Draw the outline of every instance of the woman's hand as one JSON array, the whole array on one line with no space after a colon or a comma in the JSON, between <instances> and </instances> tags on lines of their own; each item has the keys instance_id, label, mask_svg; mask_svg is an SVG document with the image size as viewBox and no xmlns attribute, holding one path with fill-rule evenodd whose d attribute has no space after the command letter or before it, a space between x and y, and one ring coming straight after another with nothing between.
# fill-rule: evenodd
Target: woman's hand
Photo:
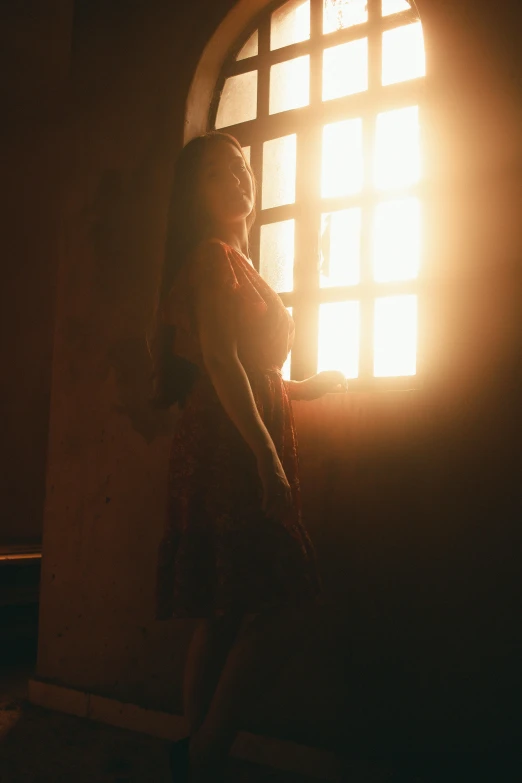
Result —
<instances>
[{"instance_id":1,"label":"woman's hand","mask_svg":"<svg viewBox=\"0 0 522 783\"><path fill-rule=\"evenodd\" d=\"M343 393L347 391L348 387L348 381L341 371L323 371L300 382L299 393L299 399L308 400L316 399L327 393Z\"/></svg>"},{"instance_id":2,"label":"woman's hand","mask_svg":"<svg viewBox=\"0 0 522 783\"><path fill-rule=\"evenodd\" d=\"M279 517L292 505L293 501L291 489L279 457L275 451L271 451L265 456L258 460L258 473L261 481L263 492L262 508L267 516L274 517Z\"/></svg>"}]
</instances>

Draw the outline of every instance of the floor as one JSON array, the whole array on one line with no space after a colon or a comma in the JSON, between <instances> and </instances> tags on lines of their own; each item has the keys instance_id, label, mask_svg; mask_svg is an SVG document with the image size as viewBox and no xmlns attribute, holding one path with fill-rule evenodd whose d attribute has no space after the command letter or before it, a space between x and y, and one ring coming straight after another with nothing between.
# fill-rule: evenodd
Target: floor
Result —
<instances>
[{"instance_id":1,"label":"floor","mask_svg":"<svg viewBox=\"0 0 522 783\"><path fill-rule=\"evenodd\" d=\"M34 656L26 655L0 665L0 783L171 783L165 740L45 709L27 702L27 683L35 668ZM448 760L440 759L420 763L410 758L385 763L348 761L343 783L522 783L522 760L519 751L500 755ZM318 779L295 775L231 758L226 783L315 783Z\"/></svg>"},{"instance_id":2,"label":"floor","mask_svg":"<svg viewBox=\"0 0 522 783\"><path fill-rule=\"evenodd\" d=\"M27 682L34 668L26 664L12 669L0 677L0 782L6 783L170 783L171 779L168 767L167 744L164 740L49 710L30 704L27 700ZM233 783L312 783L312 779L281 772L236 759L230 759L227 781Z\"/></svg>"}]
</instances>

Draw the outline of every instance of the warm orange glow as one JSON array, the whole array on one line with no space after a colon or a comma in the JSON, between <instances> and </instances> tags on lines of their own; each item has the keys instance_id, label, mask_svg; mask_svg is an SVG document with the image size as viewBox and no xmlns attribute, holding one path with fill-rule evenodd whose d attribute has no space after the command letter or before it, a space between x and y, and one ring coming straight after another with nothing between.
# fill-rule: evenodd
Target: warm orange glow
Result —
<instances>
[{"instance_id":1,"label":"warm orange glow","mask_svg":"<svg viewBox=\"0 0 522 783\"><path fill-rule=\"evenodd\" d=\"M323 0L323 32L325 34L366 22L368 19L367 0Z\"/></svg>"},{"instance_id":2,"label":"warm orange glow","mask_svg":"<svg viewBox=\"0 0 522 783\"><path fill-rule=\"evenodd\" d=\"M269 113L273 114L298 108L308 105L309 101L310 59L309 54L292 59L271 66L270 75Z\"/></svg>"},{"instance_id":3,"label":"warm orange glow","mask_svg":"<svg viewBox=\"0 0 522 783\"><path fill-rule=\"evenodd\" d=\"M262 209L271 208L295 202L296 165L296 146L297 138L296 133L264 142L263 147L262 194Z\"/></svg>"},{"instance_id":4,"label":"warm orange glow","mask_svg":"<svg viewBox=\"0 0 522 783\"><path fill-rule=\"evenodd\" d=\"M261 226L260 241L260 274L277 293L293 291L294 246L295 232L295 221L291 219Z\"/></svg>"},{"instance_id":5,"label":"warm orange glow","mask_svg":"<svg viewBox=\"0 0 522 783\"><path fill-rule=\"evenodd\" d=\"M359 373L359 302L354 301L346 302L322 303L319 307L318 371L338 369L348 378L356 378Z\"/></svg>"},{"instance_id":6,"label":"warm orange glow","mask_svg":"<svg viewBox=\"0 0 522 783\"><path fill-rule=\"evenodd\" d=\"M282 375L285 380L290 380L290 373L291 357L292 351L290 351L284 364L282 368ZM291 316L293 308L290 306L286 308Z\"/></svg>"},{"instance_id":7,"label":"warm orange glow","mask_svg":"<svg viewBox=\"0 0 522 783\"><path fill-rule=\"evenodd\" d=\"M249 38L242 47L237 55L236 59L239 60L246 59L250 57L258 55L258 30L255 30Z\"/></svg>"},{"instance_id":8,"label":"warm orange glow","mask_svg":"<svg viewBox=\"0 0 522 783\"><path fill-rule=\"evenodd\" d=\"M411 4L405 0L382 0L382 16L386 16L400 12L404 11L411 10Z\"/></svg>"},{"instance_id":9,"label":"warm orange glow","mask_svg":"<svg viewBox=\"0 0 522 783\"><path fill-rule=\"evenodd\" d=\"M374 375L379 377L386 376L410 376L416 374L417 320L417 295L404 295L391 297L377 298L375 302L374 325Z\"/></svg>"},{"instance_id":10,"label":"warm orange glow","mask_svg":"<svg viewBox=\"0 0 522 783\"><path fill-rule=\"evenodd\" d=\"M358 40L325 49L323 53L323 72L322 95L323 100L329 100L365 91L368 87L368 38Z\"/></svg>"},{"instance_id":11,"label":"warm orange glow","mask_svg":"<svg viewBox=\"0 0 522 783\"><path fill-rule=\"evenodd\" d=\"M380 113L377 117L375 160L375 184L377 188L382 189L405 187L417 183L420 178L420 155L418 105Z\"/></svg>"},{"instance_id":12,"label":"warm orange glow","mask_svg":"<svg viewBox=\"0 0 522 783\"><path fill-rule=\"evenodd\" d=\"M361 208L353 208L346 210L341 210L321 216L321 250L320 283L321 288L344 285L354 285L360 282L360 246L361 224Z\"/></svg>"},{"instance_id":13,"label":"warm orange glow","mask_svg":"<svg viewBox=\"0 0 522 783\"><path fill-rule=\"evenodd\" d=\"M418 273L420 260L421 222L420 203L417 198L410 198L382 202L376 206L373 228L373 278L379 282L385 282L414 279Z\"/></svg>"},{"instance_id":14,"label":"warm orange glow","mask_svg":"<svg viewBox=\"0 0 522 783\"><path fill-rule=\"evenodd\" d=\"M309 0L289 0L272 13L270 35L270 49L274 50L306 40L310 39L310 4Z\"/></svg>"},{"instance_id":15,"label":"warm orange glow","mask_svg":"<svg viewBox=\"0 0 522 783\"><path fill-rule=\"evenodd\" d=\"M422 26L420 22L385 31L382 36L382 84L387 85L426 75L425 74L425 56Z\"/></svg>"},{"instance_id":16,"label":"warm orange glow","mask_svg":"<svg viewBox=\"0 0 522 783\"><path fill-rule=\"evenodd\" d=\"M414 98L408 105L363 117L346 114L346 118L322 125L320 198L353 197L349 203L320 206L319 289L374 283L388 283L415 280L420 274L422 251L422 205L414 189L422 178L419 109ZM368 0L319 0L323 13L322 92L320 98L325 113L331 109L328 102L347 98L368 91L368 35L379 35L368 29ZM416 375L417 369L417 295L400 293L399 287L395 296L379 296L376 289L373 302L373 372L376 377ZM353 300L319 304L318 370L339 369L349 378L359 377L360 327L360 303ZM301 127L286 129L286 135L262 141L261 211L295 204L303 194L296 190L296 176L308 161L299 159ZM396 18L399 25L381 34L382 71L377 77L383 87L425 77L426 67L422 24L408 13ZM260 225L260 273L278 293L293 292L294 248L296 218ZM285 58L271 66L269 76L269 115L274 115L310 104L310 55ZM257 71L227 78L220 102L216 127L254 120L257 109ZM310 0L289 0L270 14L270 50L274 50L310 40ZM380 0L382 17L413 10L406 0ZM355 40L332 45L330 33L360 24ZM245 59L258 54L258 34L256 30L244 45L236 59ZM375 121L374 147L367 150L363 136ZM290 355L283 368L284 378L290 378ZM245 155L250 161L250 147L244 147ZM363 226L369 226L369 235L363 234ZM291 209L280 216L293 216Z\"/></svg>"},{"instance_id":17,"label":"warm orange glow","mask_svg":"<svg viewBox=\"0 0 522 783\"><path fill-rule=\"evenodd\" d=\"M322 174L321 193L323 197L330 197L351 195L361 191L363 180L362 119L356 118L325 125L323 129Z\"/></svg>"},{"instance_id":18,"label":"warm orange glow","mask_svg":"<svg viewBox=\"0 0 522 783\"><path fill-rule=\"evenodd\" d=\"M249 72L233 76L226 79L218 109L215 126L218 129L231 125L255 119L257 115L257 71L249 71Z\"/></svg>"}]
</instances>

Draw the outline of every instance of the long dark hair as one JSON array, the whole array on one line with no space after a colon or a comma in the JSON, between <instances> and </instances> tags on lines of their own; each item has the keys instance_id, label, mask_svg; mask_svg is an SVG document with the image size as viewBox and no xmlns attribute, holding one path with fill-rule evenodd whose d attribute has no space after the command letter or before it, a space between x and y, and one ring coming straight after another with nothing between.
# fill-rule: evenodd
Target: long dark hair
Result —
<instances>
[{"instance_id":1,"label":"long dark hair","mask_svg":"<svg viewBox=\"0 0 522 783\"><path fill-rule=\"evenodd\" d=\"M186 359L173 353L175 326L162 323L162 307L179 271L186 262L190 253L205 236L208 230L208 218L201 205L197 190L199 170L203 156L209 145L225 141L239 150L252 177L255 203L256 186L253 172L239 142L231 135L217 131L210 131L193 139L185 145L179 156L175 168L169 210L163 267L155 298L152 322L146 340L152 363L152 381L153 391L149 401L153 408L163 409L177 403L183 408L188 394L199 372L198 367ZM247 219L247 226L249 230L255 219L255 207Z\"/></svg>"}]
</instances>

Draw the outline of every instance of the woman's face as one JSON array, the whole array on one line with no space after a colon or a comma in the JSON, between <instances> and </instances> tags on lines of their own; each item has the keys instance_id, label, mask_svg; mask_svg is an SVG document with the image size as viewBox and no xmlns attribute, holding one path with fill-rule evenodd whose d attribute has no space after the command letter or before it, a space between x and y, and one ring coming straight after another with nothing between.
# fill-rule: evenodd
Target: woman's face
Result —
<instances>
[{"instance_id":1,"label":"woman's face","mask_svg":"<svg viewBox=\"0 0 522 783\"><path fill-rule=\"evenodd\" d=\"M252 179L241 152L231 144L225 141L219 141L208 146L203 156L199 174L199 191L205 211L214 225L228 225L245 220L254 208L254 191Z\"/></svg>"}]
</instances>

